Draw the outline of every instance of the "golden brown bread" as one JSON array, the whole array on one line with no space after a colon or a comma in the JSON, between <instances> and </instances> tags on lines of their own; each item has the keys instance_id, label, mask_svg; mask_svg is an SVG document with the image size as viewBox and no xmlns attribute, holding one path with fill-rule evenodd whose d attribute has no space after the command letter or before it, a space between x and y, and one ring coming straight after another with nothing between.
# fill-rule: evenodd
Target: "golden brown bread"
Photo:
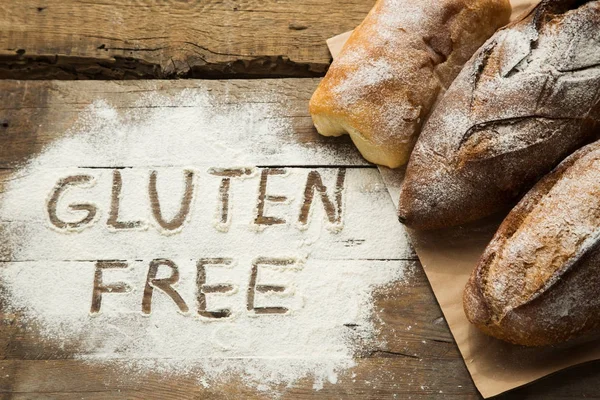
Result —
<instances>
[{"instance_id":1,"label":"golden brown bread","mask_svg":"<svg viewBox=\"0 0 600 400\"><path fill-rule=\"evenodd\" d=\"M464 308L468 319L487 334L517 344L532 346L554 344L568 340L600 325L600 140L581 149L565 160L551 173L545 177L521 200L504 221L487 248L470 278L464 293Z\"/></svg>"},{"instance_id":2,"label":"golden brown bread","mask_svg":"<svg viewBox=\"0 0 600 400\"><path fill-rule=\"evenodd\" d=\"M310 112L317 130L324 136L337 136L348 133L364 157L372 162L394 168L405 164L413 147L424 120L429 113L439 93L449 86L464 64L484 41L490 37L495 30L508 22L511 10L509 0L379 0L360 26L355 29L310 100Z\"/></svg>"},{"instance_id":3,"label":"golden brown bread","mask_svg":"<svg viewBox=\"0 0 600 400\"><path fill-rule=\"evenodd\" d=\"M497 32L466 65L431 115L415 147L408 165L399 207L400 219L414 229L434 229L472 221L509 207L540 178L576 149L596 138L600 132L600 1L546 0L521 20Z\"/></svg>"}]
</instances>

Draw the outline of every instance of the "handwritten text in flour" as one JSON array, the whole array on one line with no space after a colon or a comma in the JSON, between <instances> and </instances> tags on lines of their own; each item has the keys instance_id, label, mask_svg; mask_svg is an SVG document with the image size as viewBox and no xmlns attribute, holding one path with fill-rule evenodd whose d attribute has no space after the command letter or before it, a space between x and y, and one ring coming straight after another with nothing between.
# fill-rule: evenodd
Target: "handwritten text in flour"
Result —
<instances>
[{"instance_id":1,"label":"handwritten text in flour","mask_svg":"<svg viewBox=\"0 0 600 400\"><path fill-rule=\"evenodd\" d=\"M181 170L181 189L176 202L174 193L159 190L160 173L156 170L148 170L146 185L128 188L120 168L114 168L111 175L111 190L107 204L98 204L93 196L86 197L86 191L95 185L99 178L92 173L73 174L59 178L49 194L46 206L47 217L53 229L66 233L78 233L97 224L103 224L111 232L142 230L154 225L162 234L169 235L180 233L190 218L194 205L203 205L203 201L197 201L198 187L203 181L202 173L194 169ZM318 170L307 170L299 208L283 213L280 208L278 213L269 212L268 206L279 203L283 205L289 204L289 195L282 186L278 188L278 179L284 179L289 172L284 168L211 168L206 171L205 179L219 179L217 210L198 210L206 212L217 212L213 227L220 232L227 232L232 218L232 203L230 194L235 181L239 179L255 179L255 211L250 222L257 234L269 226L292 225L301 230L308 226L314 207L322 206L329 226L338 231L342 229L344 187L346 172L344 168L338 169L334 181L325 183ZM153 295L156 288L168 296L182 313L188 313L193 303L197 314L204 318L215 319L228 318L231 314L230 308L208 309L207 304L207 295L232 293L242 286L246 289L245 310L255 315L268 314L286 314L290 309L279 305L257 306L255 301L256 295L277 293L286 294L286 285L264 284L259 281L259 271L263 266L294 270L299 262L293 257L256 257L248 267L251 271L249 282L206 283L208 268L236 265L236 260L227 257L197 258L195 272L195 299L186 301L176 288L180 275L179 267L172 259L158 258L150 261L141 299L141 312L147 315L151 313ZM120 260L98 260L95 265L92 299L90 313L95 314L101 312L103 295L131 292L131 286L126 282L106 282L103 271L128 268L128 262ZM140 205L125 210L126 194L133 192L146 192L147 208ZM76 192L78 201L68 198L67 194ZM167 200L166 208L161 200ZM128 218L121 217L126 211Z\"/></svg>"}]
</instances>

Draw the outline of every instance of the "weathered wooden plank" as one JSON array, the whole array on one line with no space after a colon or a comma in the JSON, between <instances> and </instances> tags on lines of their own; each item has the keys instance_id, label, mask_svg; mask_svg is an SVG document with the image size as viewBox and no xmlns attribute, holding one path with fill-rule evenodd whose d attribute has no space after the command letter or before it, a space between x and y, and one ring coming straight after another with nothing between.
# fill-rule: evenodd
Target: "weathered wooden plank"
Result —
<instances>
[{"instance_id":1,"label":"weathered wooden plank","mask_svg":"<svg viewBox=\"0 0 600 400\"><path fill-rule=\"evenodd\" d=\"M53 0L41 2L35 0L24 0L0 3L0 78L25 79L113 79L187 77L306 77L323 75L330 63L330 56L325 44L327 38L351 29L360 23L375 1L346 0L342 1L290 0L265 2L256 0L232 1L157 2L149 0L105 0L100 2L79 0Z\"/></svg>"},{"instance_id":2,"label":"weathered wooden plank","mask_svg":"<svg viewBox=\"0 0 600 400\"><path fill-rule=\"evenodd\" d=\"M349 165L362 166L369 165L358 153L348 138L326 138L316 133L307 110L308 101L319 80L315 79L280 79L276 80L263 80L195 81L191 80L171 81L119 82L115 81L99 83L81 81L75 89L68 82L26 81L0 81L0 137L4 144L0 148L0 168L6 168L21 164L38 153L49 144L68 133L81 111L100 99L111 107L124 112L137 108L170 107L186 110L197 105L194 96L208 93L232 109L247 104L256 104L259 99L274 106L285 106L285 112L280 116L282 124L289 125L289 135L273 143L274 151L285 143L302 143L307 149L318 150L309 154L298 165L319 165L325 163L327 154L342 154ZM178 104L165 104L164 98L155 95L174 97L186 90L188 104L183 100ZM254 132L256 145L265 139ZM144 106L135 104L144 97Z\"/></svg>"},{"instance_id":3,"label":"weathered wooden plank","mask_svg":"<svg viewBox=\"0 0 600 400\"><path fill-rule=\"evenodd\" d=\"M175 382L170 378L155 374L138 381L123 379L119 372L108 368L91 367L79 361L38 361L0 361L0 370L10 376L0 378L0 390L5 393L34 396L61 393L65 398L89 395L106 398L123 398L123 393L132 394L135 399L159 398L164 399L183 399L212 398L220 399L243 398L270 398L268 393L261 394L249 389L244 384L232 384L205 389L193 379L180 379ZM437 361L435 369L417 359L408 359L402 363L403 367L399 367L397 357L363 359L360 365L345 378L352 383L343 386L327 384L317 393L304 383L292 388L284 388L281 398L289 399L340 398L377 399L396 398L463 398L474 399L478 398L469 380L458 374L446 375L458 369L464 369L459 360ZM12 373L17 373L19 377L11 382ZM372 371L382 371L377 375L373 375ZM437 389L445 386L445 390Z\"/></svg>"}]
</instances>

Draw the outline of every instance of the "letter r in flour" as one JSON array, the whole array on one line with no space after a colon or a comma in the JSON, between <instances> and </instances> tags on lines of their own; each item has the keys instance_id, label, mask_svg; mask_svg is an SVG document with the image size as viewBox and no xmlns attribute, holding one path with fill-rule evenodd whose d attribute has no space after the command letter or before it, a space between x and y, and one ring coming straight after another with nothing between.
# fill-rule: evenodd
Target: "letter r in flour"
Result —
<instances>
[{"instance_id":1,"label":"letter r in flour","mask_svg":"<svg viewBox=\"0 0 600 400\"><path fill-rule=\"evenodd\" d=\"M114 268L127 268L127 263L118 261L98 261L95 266L94 281L92 300L90 313L95 314L100 313L103 293L124 293L131 290L130 286L123 282L108 284L104 284L103 279L103 270Z\"/></svg>"},{"instance_id":2,"label":"letter r in flour","mask_svg":"<svg viewBox=\"0 0 600 400\"><path fill-rule=\"evenodd\" d=\"M218 284L206 285L206 266L228 266L232 264L234 260L227 258L202 258L197 263L197 276L196 280L197 288L197 292L198 314L207 318L226 318L231 315L231 311L228 309L223 309L211 311L207 310L206 294L217 293L226 293L234 291L234 286L230 284Z\"/></svg>"},{"instance_id":3,"label":"letter r in flour","mask_svg":"<svg viewBox=\"0 0 600 400\"><path fill-rule=\"evenodd\" d=\"M290 266L295 264L297 260L291 259L270 258L264 257L259 257L253 262L247 296L247 311L253 311L257 314L285 314L289 310L285 307L279 307L275 306L271 307L255 307L255 297L256 293L263 293L274 292L279 293L284 292L286 288L283 286L257 284L259 265L270 265L278 267Z\"/></svg>"},{"instance_id":4,"label":"letter r in flour","mask_svg":"<svg viewBox=\"0 0 600 400\"><path fill-rule=\"evenodd\" d=\"M155 287L161 290L171 298L176 304L181 312L185 313L189 311L188 306L178 292L171 286L179 281L179 270L177 266L173 261L166 259L156 259L151 261L148 272L142 301L142 312L147 315L151 313L152 299ZM165 266L171 269L171 275L167 278L157 278L159 266Z\"/></svg>"}]
</instances>

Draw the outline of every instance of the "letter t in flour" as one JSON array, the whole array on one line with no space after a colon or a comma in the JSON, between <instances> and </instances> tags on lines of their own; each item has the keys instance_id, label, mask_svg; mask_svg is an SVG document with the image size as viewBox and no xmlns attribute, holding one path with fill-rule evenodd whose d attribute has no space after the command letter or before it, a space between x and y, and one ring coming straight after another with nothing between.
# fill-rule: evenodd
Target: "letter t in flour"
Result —
<instances>
[{"instance_id":1,"label":"letter t in flour","mask_svg":"<svg viewBox=\"0 0 600 400\"><path fill-rule=\"evenodd\" d=\"M267 195L267 184L268 176L273 175L286 175L286 170L279 168L266 168L262 170L261 175L257 208L257 213L254 224L259 225L268 225L285 224L286 222L284 219L276 217L264 215L266 201L284 203L288 197L284 196Z\"/></svg>"},{"instance_id":2,"label":"letter t in flour","mask_svg":"<svg viewBox=\"0 0 600 400\"><path fill-rule=\"evenodd\" d=\"M224 231L227 231L228 224L231 219L230 214L230 197L231 178L239 178L251 176L254 172L254 168L229 168L225 169L219 168L210 168L209 173L222 178L219 190L221 203L221 207L219 220L217 228Z\"/></svg>"}]
</instances>

